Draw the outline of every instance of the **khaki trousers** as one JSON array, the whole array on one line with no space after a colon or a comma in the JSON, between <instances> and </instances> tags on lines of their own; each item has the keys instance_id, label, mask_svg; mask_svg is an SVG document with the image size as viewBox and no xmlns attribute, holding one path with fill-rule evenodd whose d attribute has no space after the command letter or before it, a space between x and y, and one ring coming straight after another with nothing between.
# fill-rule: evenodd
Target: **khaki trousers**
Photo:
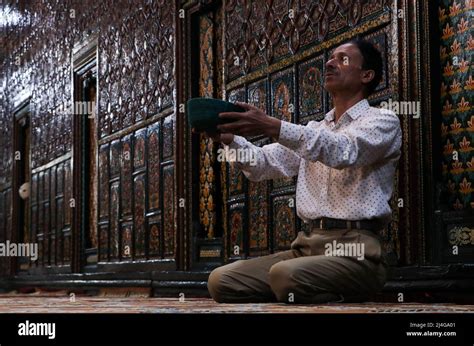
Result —
<instances>
[{"instance_id":1,"label":"khaki trousers","mask_svg":"<svg viewBox=\"0 0 474 346\"><path fill-rule=\"evenodd\" d=\"M362 301L368 299L374 293L382 289L386 279L387 265L379 237L367 230L357 230L335 229L328 230L314 229L308 234L300 230L289 250L261 257L238 261L217 268L211 272L208 282L208 289L213 299L220 303L268 302L274 301L290 303L317 303L351 301Z\"/></svg>"}]
</instances>

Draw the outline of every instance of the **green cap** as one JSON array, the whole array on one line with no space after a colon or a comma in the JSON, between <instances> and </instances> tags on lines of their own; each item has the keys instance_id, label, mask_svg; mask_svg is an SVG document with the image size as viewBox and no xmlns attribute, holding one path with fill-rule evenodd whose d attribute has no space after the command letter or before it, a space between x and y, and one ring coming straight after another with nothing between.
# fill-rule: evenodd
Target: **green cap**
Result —
<instances>
[{"instance_id":1,"label":"green cap","mask_svg":"<svg viewBox=\"0 0 474 346\"><path fill-rule=\"evenodd\" d=\"M200 132L217 132L217 126L226 123L233 122L234 120L218 118L219 113L228 112L245 112L245 109L230 102L211 98L194 98L187 101L187 114L190 126Z\"/></svg>"}]
</instances>

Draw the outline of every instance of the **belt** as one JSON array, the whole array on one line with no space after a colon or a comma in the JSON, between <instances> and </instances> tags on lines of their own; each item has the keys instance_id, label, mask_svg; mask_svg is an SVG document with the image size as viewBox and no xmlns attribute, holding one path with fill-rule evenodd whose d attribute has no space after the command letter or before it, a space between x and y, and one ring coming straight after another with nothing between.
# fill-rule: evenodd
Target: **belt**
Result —
<instances>
[{"instance_id":1,"label":"belt","mask_svg":"<svg viewBox=\"0 0 474 346\"><path fill-rule=\"evenodd\" d=\"M369 230L375 232L383 228L382 223L378 220L358 220L356 221L328 218L325 217L312 220L310 220L310 225L315 228L322 229L346 229L350 230L355 229L360 229Z\"/></svg>"}]
</instances>

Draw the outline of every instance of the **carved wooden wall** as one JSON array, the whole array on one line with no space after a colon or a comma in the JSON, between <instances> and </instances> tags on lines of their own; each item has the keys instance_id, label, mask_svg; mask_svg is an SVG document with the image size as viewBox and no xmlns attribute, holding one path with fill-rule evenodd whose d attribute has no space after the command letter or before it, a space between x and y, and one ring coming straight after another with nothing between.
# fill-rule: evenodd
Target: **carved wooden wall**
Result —
<instances>
[{"instance_id":1,"label":"carved wooden wall","mask_svg":"<svg viewBox=\"0 0 474 346\"><path fill-rule=\"evenodd\" d=\"M12 212L10 208L12 156L10 143L12 114L19 103L29 101L32 122L31 227L31 239L40 243L41 255L34 267L68 267L73 259L72 244L74 234L71 205L73 177L72 126L73 116L69 110L72 105L71 88L72 53L74 46L94 35L98 36L99 66L98 132L99 196L99 215L97 235L91 244L99 244L99 262L106 262L169 258L174 259L176 253L174 156L175 140L174 101L175 79L174 44L175 2L155 1L58 1L54 0L45 2L6 2L7 9L20 18L20 23L11 22L7 25L4 41L6 54L2 55L2 102L0 108L1 145L0 186L0 239L10 239ZM125 256L123 249L128 246L133 250Z\"/></svg>"}]
</instances>

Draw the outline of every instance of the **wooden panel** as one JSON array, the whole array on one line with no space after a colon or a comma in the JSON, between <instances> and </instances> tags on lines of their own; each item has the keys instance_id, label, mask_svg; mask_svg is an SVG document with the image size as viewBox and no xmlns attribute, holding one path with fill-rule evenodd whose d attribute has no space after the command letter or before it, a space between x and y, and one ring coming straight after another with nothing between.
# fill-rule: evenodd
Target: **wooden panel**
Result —
<instances>
[{"instance_id":1,"label":"wooden panel","mask_svg":"<svg viewBox=\"0 0 474 346\"><path fill-rule=\"evenodd\" d=\"M244 192L244 176L242 172L238 169L235 163L232 162L228 163L227 161L226 166L227 164L228 177L227 181L229 182L229 194L233 195L238 194L240 194Z\"/></svg>"},{"instance_id":2,"label":"wooden panel","mask_svg":"<svg viewBox=\"0 0 474 346\"><path fill-rule=\"evenodd\" d=\"M56 174L57 170L57 166L54 166L49 169L50 174L50 192L49 192L51 204L51 209L53 210L55 205L54 201L57 195L56 188L57 190ZM54 229L54 223L52 223L53 227Z\"/></svg>"},{"instance_id":3,"label":"wooden panel","mask_svg":"<svg viewBox=\"0 0 474 346\"><path fill-rule=\"evenodd\" d=\"M64 228L65 224L65 208L69 201L65 200L63 193L62 195L62 193L63 188L59 189L58 187L58 194L57 193L58 198L56 202L56 228L59 232L60 231ZM57 182L58 186L63 186L64 182L62 173L63 169L62 170L63 165L59 165L57 172ZM61 193L59 193L60 190L62 192Z\"/></svg>"},{"instance_id":4,"label":"wooden panel","mask_svg":"<svg viewBox=\"0 0 474 346\"><path fill-rule=\"evenodd\" d=\"M265 112L267 112L267 106L268 84L267 80L262 80L252 83L248 88L247 93L247 97L248 103L253 105Z\"/></svg>"},{"instance_id":5,"label":"wooden panel","mask_svg":"<svg viewBox=\"0 0 474 346\"><path fill-rule=\"evenodd\" d=\"M43 202L45 198L44 197L44 171L43 171L39 173L38 178L38 202Z\"/></svg>"},{"instance_id":6,"label":"wooden panel","mask_svg":"<svg viewBox=\"0 0 474 346\"><path fill-rule=\"evenodd\" d=\"M71 236L70 232L64 232L63 239L63 252L64 250L63 256L64 260L64 264L70 264L72 256L72 251Z\"/></svg>"},{"instance_id":7,"label":"wooden panel","mask_svg":"<svg viewBox=\"0 0 474 346\"><path fill-rule=\"evenodd\" d=\"M128 260L132 259L133 253L133 224L128 222L121 225L121 259L124 260Z\"/></svg>"},{"instance_id":8,"label":"wooden panel","mask_svg":"<svg viewBox=\"0 0 474 346\"><path fill-rule=\"evenodd\" d=\"M56 236L57 258L57 263L59 264L63 263L63 255L64 257L63 244L64 240L63 239L64 215L64 199L59 197L56 201L56 227L57 233L56 231L57 237Z\"/></svg>"},{"instance_id":9,"label":"wooden panel","mask_svg":"<svg viewBox=\"0 0 474 346\"><path fill-rule=\"evenodd\" d=\"M71 206L71 199L73 198L72 193L72 178L70 162L69 160L64 163L64 175L65 183L64 181L65 191L65 226L70 226L71 224L72 211ZM67 248L65 248L66 252ZM77 201L74 202L77 203Z\"/></svg>"},{"instance_id":10,"label":"wooden panel","mask_svg":"<svg viewBox=\"0 0 474 346\"><path fill-rule=\"evenodd\" d=\"M38 212L38 207L37 205L33 205L31 208L31 239L33 242L36 241L37 228ZM1 223L3 219L1 220L0 221L0 227L1 225L3 230L5 229ZM1 199L1 195L0 193L0 197ZM3 217L5 216L3 215L2 215ZM2 233L1 231L0 234Z\"/></svg>"},{"instance_id":11,"label":"wooden panel","mask_svg":"<svg viewBox=\"0 0 474 346\"><path fill-rule=\"evenodd\" d=\"M109 158L109 148L108 144L107 144L100 147L99 152L99 161L98 165L99 177L99 186L98 184L99 192L99 218L103 219L108 217L109 213L109 164L108 166Z\"/></svg>"},{"instance_id":12,"label":"wooden panel","mask_svg":"<svg viewBox=\"0 0 474 346\"><path fill-rule=\"evenodd\" d=\"M294 204L294 196L284 196L280 197L273 198L273 218L274 240L274 251L288 250L291 243L296 237L296 214L294 206L292 208L291 200L293 200L293 206Z\"/></svg>"},{"instance_id":13,"label":"wooden panel","mask_svg":"<svg viewBox=\"0 0 474 346\"><path fill-rule=\"evenodd\" d=\"M250 254L252 255L256 254L260 255L267 251L269 247L269 236L268 219L269 215L268 196L268 184L267 180L262 182L249 182L249 216Z\"/></svg>"},{"instance_id":14,"label":"wooden panel","mask_svg":"<svg viewBox=\"0 0 474 346\"><path fill-rule=\"evenodd\" d=\"M122 140L121 167L121 213L122 217L130 215L132 211L132 158L131 139L131 135L125 136Z\"/></svg>"},{"instance_id":15,"label":"wooden panel","mask_svg":"<svg viewBox=\"0 0 474 346\"><path fill-rule=\"evenodd\" d=\"M64 191L64 164L60 163L62 164L58 164L56 172L56 192L58 196L63 195Z\"/></svg>"},{"instance_id":16,"label":"wooden panel","mask_svg":"<svg viewBox=\"0 0 474 346\"><path fill-rule=\"evenodd\" d=\"M150 258L157 257L161 257L162 253L162 243L163 235L162 237L161 215L150 217L148 222L149 224L148 228L149 230L149 236L148 245L149 243L148 255Z\"/></svg>"},{"instance_id":17,"label":"wooden panel","mask_svg":"<svg viewBox=\"0 0 474 346\"><path fill-rule=\"evenodd\" d=\"M4 212L5 212L4 216L5 220L5 230L4 232L6 241L7 240L12 240L12 215L13 211L12 202L12 192L11 188L8 188L4 193L4 201L5 207Z\"/></svg>"},{"instance_id":18,"label":"wooden panel","mask_svg":"<svg viewBox=\"0 0 474 346\"><path fill-rule=\"evenodd\" d=\"M214 67L214 28L212 14L212 12L199 17L199 46L200 52L199 57L200 61L199 63L200 67L199 80L199 97L213 97L215 84L214 81L215 68Z\"/></svg>"},{"instance_id":19,"label":"wooden panel","mask_svg":"<svg viewBox=\"0 0 474 346\"><path fill-rule=\"evenodd\" d=\"M38 174L33 174L31 182L31 209L30 232L30 237L31 241L36 242L36 235L38 231L38 204L37 206L38 198ZM2 219L0 219L0 227L4 228L2 224ZM0 192L0 198L2 195ZM0 213L2 210L0 207Z\"/></svg>"},{"instance_id":20,"label":"wooden panel","mask_svg":"<svg viewBox=\"0 0 474 346\"><path fill-rule=\"evenodd\" d=\"M136 132L134 138L134 152L133 156L134 168L136 170L144 167L146 163L146 137L146 129L143 129Z\"/></svg>"},{"instance_id":21,"label":"wooden panel","mask_svg":"<svg viewBox=\"0 0 474 346\"><path fill-rule=\"evenodd\" d=\"M43 191L42 195L43 197L43 201L49 201L50 199L50 170L46 170L44 171L43 182Z\"/></svg>"},{"instance_id":22,"label":"wooden panel","mask_svg":"<svg viewBox=\"0 0 474 346\"><path fill-rule=\"evenodd\" d=\"M50 227L50 203L46 201L43 205L44 225L43 232L44 236L43 240L44 242L43 246L44 252L43 251L44 257L44 265L49 265L50 261L50 235L49 231Z\"/></svg>"},{"instance_id":23,"label":"wooden panel","mask_svg":"<svg viewBox=\"0 0 474 346\"><path fill-rule=\"evenodd\" d=\"M110 218L110 258L118 259L119 253L119 222L120 200L120 195L119 191L120 187L120 182L115 182L111 184L110 190L110 194L111 198L110 201L111 205Z\"/></svg>"},{"instance_id":24,"label":"wooden panel","mask_svg":"<svg viewBox=\"0 0 474 346\"><path fill-rule=\"evenodd\" d=\"M175 204L174 195L174 165L170 165L163 168L163 204L167 207L163 209L164 235L164 257L173 257L175 253L176 239L175 233L176 231L175 226L174 209L174 202Z\"/></svg>"},{"instance_id":25,"label":"wooden panel","mask_svg":"<svg viewBox=\"0 0 474 346\"><path fill-rule=\"evenodd\" d=\"M11 184L12 170L12 162L13 154L12 149L13 141L11 140L12 136L11 136L13 129L12 113L8 110L9 106L7 102L0 102L0 126L3 130L4 135L0 137L0 186L6 186L7 184ZM2 89L1 98L5 101L11 99L7 96L6 98L5 89ZM2 262L6 267L8 261L4 260L0 262Z\"/></svg>"},{"instance_id":26,"label":"wooden panel","mask_svg":"<svg viewBox=\"0 0 474 346\"><path fill-rule=\"evenodd\" d=\"M99 261L108 261L109 257L109 231L108 224L100 224L99 227Z\"/></svg>"},{"instance_id":27,"label":"wooden panel","mask_svg":"<svg viewBox=\"0 0 474 346\"><path fill-rule=\"evenodd\" d=\"M56 220L57 215L55 211L56 211L56 166L53 166L50 170L51 177L50 178L50 227L49 231L50 247L50 265L56 265Z\"/></svg>"},{"instance_id":28,"label":"wooden panel","mask_svg":"<svg viewBox=\"0 0 474 346\"><path fill-rule=\"evenodd\" d=\"M160 161L161 163L160 154L160 124L158 123L153 125L148 128L147 136L148 140L148 206L149 210L156 210L160 208L160 180L161 172Z\"/></svg>"},{"instance_id":29,"label":"wooden panel","mask_svg":"<svg viewBox=\"0 0 474 346\"><path fill-rule=\"evenodd\" d=\"M32 175L31 186L31 205L35 205L37 203L38 199L38 174L34 174Z\"/></svg>"},{"instance_id":30,"label":"wooden panel","mask_svg":"<svg viewBox=\"0 0 474 346\"><path fill-rule=\"evenodd\" d=\"M120 174L121 156L121 142L118 140L116 140L111 142L110 157L110 177L112 178L117 176Z\"/></svg>"},{"instance_id":31,"label":"wooden panel","mask_svg":"<svg viewBox=\"0 0 474 346\"><path fill-rule=\"evenodd\" d=\"M44 215L43 224L43 235L44 233L43 242L43 256L44 254L43 262L45 266L50 265L50 228L51 230L50 219L51 216L50 211L50 171L45 169L43 179L43 200L44 198L43 207L43 217Z\"/></svg>"},{"instance_id":32,"label":"wooden panel","mask_svg":"<svg viewBox=\"0 0 474 346\"><path fill-rule=\"evenodd\" d=\"M43 266L45 265L44 258L44 236L41 232L41 234L38 234L37 238L38 248L38 256L37 263L39 266Z\"/></svg>"},{"instance_id":33,"label":"wooden panel","mask_svg":"<svg viewBox=\"0 0 474 346\"><path fill-rule=\"evenodd\" d=\"M293 122L295 109L296 109L294 98L294 76L293 69L288 69L272 75L271 80L271 115L284 121Z\"/></svg>"},{"instance_id":34,"label":"wooden panel","mask_svg":"<svg viewBox=\"0 0 474 346\"><path fill-rule=\"evenodd\" d=\"M141 257L145 256L146 250L146 246L145 242L146 236L145 212L146 208L145 204L146 198L146 190L145 175L141 174L134 177L134 202L135 200L134 208L135 250L135 257Z\"/></svg>"},{"instance_id":35,"label":"wooden panel","mask_svg":"<svg viewBox=\"0 0 474 346\"><path fill-rule=\"evenodd\" d=\"M200 161L199 174L199 219L204 232L208 238L214 237L214 231L216 224L215 195L215 174L214 170L215 156L213 152L214 145L212 140L201 134L200 137Z\"/></svg>"},{"instance_id":36,"label":"wooden panel","mask_svg":"<svg viewBox=\"0 0 474 346\"><path fill-rule=\"evenodd\" d=\"M236 257L240 258L244 257L245 253L244 242L244 238L245 234L244 229L246 225L245 218L245 212L242 204L237 204L230 207L228 215L229 215L228 221L229 223L228 230L229 228L228 251L228 256L233 258Z\"/></svg>"},{"instance_id":37,"label":"wooden panel","mask_svg":"<svg viewBox=\"0 0 474 346\"><path fill-rule=\"evenodd\" d=\"M6 208L5 207L6 228L6 232L5 230L6 235L6 239L12 239L12 215L13 211L12 204L12 192L11 188L10 188L5 191L5 203L4 201Z\"/></svg>"},{"instance_id":38,"label":"wooden panel","mask_svg":"<svg viewBox=\"0 0 474 346\"><path fill-rule=\"evenodd\" d=\"M56 234L54 233L50 233L50 262L49 262L51 266L55 266L57 263L57 257L56 259L57 249Z\"/></svg>"},{"instance_id":39,"label":"wooden panel","mask_svg":"<svg viewBox=\"0 0 474 346\"><path fill-rule=\"evenodd\" d=\"M174 148L173 140L174 128L174 117L173 115L165 118L163 122L163 158L165 159L171 158L174 152L173 148Z\"/></svg>"},{"instance_id":40,"label":"wooden panel","mask_svg":"<svg viewBox=\"0 0 474 346\"><path fill-rule=\"evenodd\" d=\"M43 181L44 173L40 172L38 176L38 206L37 204L38 212L37 217L36 240L37 238L39 248L41 248L41 254L38 255L38 262L37 260L38 265L43 265L44 261L43 256L44 250L43 252L44 228L44 220L45 216L43 208L43 195L44 197Z\"/></svg>"},{"instance_id":41,"label":"wooden panel","mask_svg":"<svg viewBox=\"0 0 474 346\"><path fill-rule=\"evenodd\" d=\"M299 122L304 123L310 120L322 120L325 114L324 101L325 96L322 83L324 70L324 57L319 55L303 63L298 66L298 81L299 95L298 99L299 113Z\"/></svg>"}]
</instances>

